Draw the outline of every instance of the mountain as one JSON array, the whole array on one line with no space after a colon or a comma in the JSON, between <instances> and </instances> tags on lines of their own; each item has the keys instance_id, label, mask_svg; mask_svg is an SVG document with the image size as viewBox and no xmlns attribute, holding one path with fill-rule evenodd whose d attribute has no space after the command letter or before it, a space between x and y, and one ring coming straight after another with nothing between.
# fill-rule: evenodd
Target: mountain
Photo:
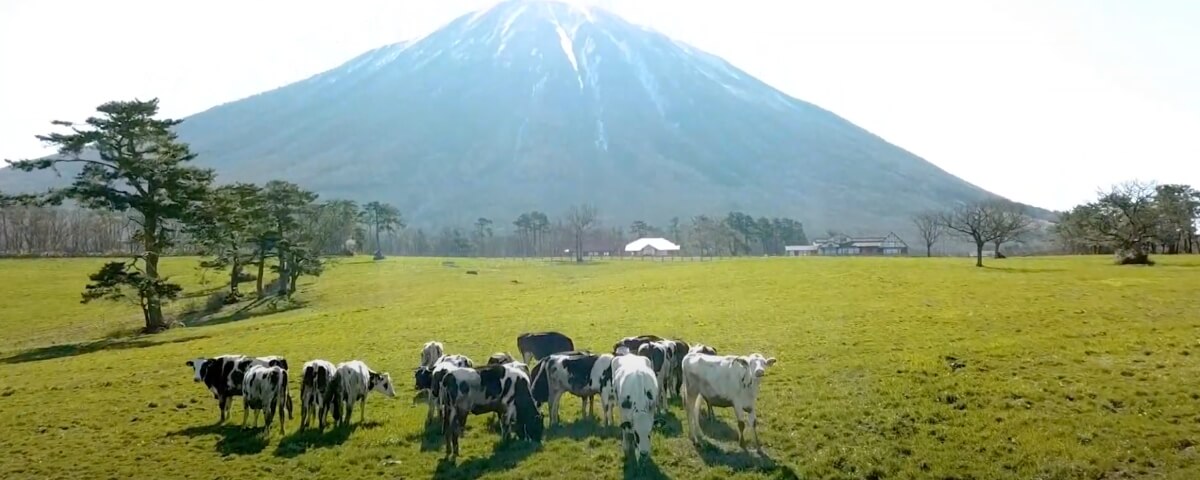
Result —
<instances>
[{"instance_id":1,"label":"mountain","mask_svg":"<svg viewBox=\"0 0 1200 480\"><path fill-rule=\"evenodd\" d=\"M328 71L287 86L213 108L185 119L178 132L199 155L198 164L215 168L223 181L289 179L329 197L394 202L414 224L466 224L483 215L505 224L521 212L536 209L555 215L578 202L596 203L607 223L624 226L636 218L659 223L671 217L742 210L755 215L784 215L804 221L811 231L833 228L865 233L907 229L910 213L994 196L828 111L784 94L715 56L604 11L545 0L508 0L488 9L463 16L425 37L372 50ZM7 171L0 180L1 190L29 189L48 177Z\"/></svg>"}]
</instances>

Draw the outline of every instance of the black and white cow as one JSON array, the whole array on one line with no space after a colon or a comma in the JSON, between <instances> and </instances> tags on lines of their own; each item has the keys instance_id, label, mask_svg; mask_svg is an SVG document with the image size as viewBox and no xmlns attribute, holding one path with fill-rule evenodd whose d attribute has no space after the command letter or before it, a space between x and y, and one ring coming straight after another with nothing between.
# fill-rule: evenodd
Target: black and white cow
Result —
<instances>
[{"instance_id":1,"label":"black and white cow","mask_svg":"<svg viewBox=\"0 0 1200 480\"><path fill-rule=\"evenodd\" d=\"M246 372L253 366L277 366L287 371L287 361L283 357L275 356L254 358L242 355L228 354L210 358L199 358L186 361L186 365L194 369L194 382L204 382L205 386L213 395L218 402L220 413L219 423L223 423L228 418L229 410L232 405L232 398L243 394L243 382ZM285 408L291 418L292 403L290 393L285 396Z\"/></svg>"},{"instance_id":2,"label":"black and white cow","mask_svg":"<svg viewBox=\"0 0 1200 480\"><path fill-rule=\"evenodd\" d=\"M578 354L554 354L545 358L534 367L533 384L534 399L538 404L549 403L550 426L559 424L559 406L561 397L566 391L582 398L582 414L586 419L594 415L594 397L600 394L605 426L612 424L612 410L610 389L612 385L612 374L611 365L613 356L608 354L599 355L584 353Z\"/></svg>"},{"instance_id":3,"label":"black and white cow","mask_svg":"<svg viewBox=\"0 0 1200 480\"><path fill-rule=\"evenodd\" d=\"M733 407L737 419L739 430L739 443L744 449L746 445L744 430L747 422L742 419L746 415L758 452L762 450L756 429L757 421L756 403L761 379L765 374L768 367L776 363L776 358L766 358L757 353L746 356L718 356L699 353L689 353L683 360L684 386L684 405L687 411L690 439L697 444L702 436L699 421L699 401L702 397L710 407Z\"/></svg>"},{"instance_id":4,"label":"black and white cow","mask_svg":"<svg viewBox=\"0 0 1200 480\"><path fill-rule=\"evenodd\" d=\"M456 457L459 452L459 440L463 433L467 417L472 414L478 415L494 412L502 414L501 430L504 441L515 434L517 438L540 442L542 437L543 420L532 398L529 377L518 369L505 365L490 365L476 368L452 368L442 377L439 402L442 410L442 426L447 458Z\"/></svg>"},{"instance_id":5,"label":"black and white cow","mask_svg":"<svg viewBox=\"0 0 1200 480\"><path fill-rule=\"evenodd\" d=\"M326 394L326 409L331 411L335 425L350 425L355 402L360 403L360 423L365 422L365 406L367 394L371 391L379 392L391 398L396 397L389 373L379 373L372 370L362 361L354 360L338 364L333 377L331 386ZM323 411L320 417L324 417Z\"/></svg>"},{"instance_id":6,"label":"black and white cow","mask_svg":"<svg viewBox=\"0 0 1200 480\"><path fill-rule=\"evenodd\" d=\"M275 414L278 410L281 435L285 432L285 409L288 392L288 375L286 370L279 366L252 365L245 373L243 383L244 395L243 393L244 408L243 425L245 425L249 411L254 410L254 422L251 427L257 427L259 413L263 412L265 417L263 434L268 435Z\"/></svg>"},{"instance_id":7,"label":"black and white cow","mask_svg":"<svg viewBox=\"0 0 1200 480\"><path fill-rule=\"evenodd\" d=\"M507 365L522 370L526 375L530 375L530 371L528 365L523 362L517 361L509 354L505 352L499 352L490 356L486 364L489 365Z\"/></svg>"},{"instance_id":8,"label":"black and white cow","mask_svg":"<svg viewBox=\"0 0 1200 480\"><path fill-rule=\"evenodd\" d=\"M521 354L524 363L529 364L533 360L539 360L553 354L571 351L575 349L573 341L565 335L557 332L541 332L537 333L526 333L518 336L517 341L518 350Z\"/></svg>"},{"instance_id":9,"label":"black and white cow","mask_svg":"<svg viewBox=\"0 0 1200 480\"><path fill-rule=\"evenodd\" d=\"M659 411L665 411L667 407L667 400L671 393L668 387L668 381L671 377L674 365L674 349L672 345L662 341L641 344L636 354L649 359L658 383L658 407Z\"/></svg>"},{"instance_id":10,"label":"black and white cow","mask_svg":"<svg viewBox=\"0 0 1200 480\"><path fill-rule=\"evenodd\" d=\"M702 344L695 344L689 348L688 353L700 353L710 355L717 355L717 350L710 346ZM715 418L715 416L712 405L708 405L706 401L706 410L708 418ZM681 367L676 377L681 379L683 378L682 369L682 358L680 358L680 365ZM684 406L685 410L687 407L685 404Z\"/></svg>"},{"instance_id":11,"label":"black and white cow","mask_svg":"<svg viewBox=\"0 0 1200 480\"><path fill-rule=\"evenodd\" d=\"M684 356L689 353L690 347L687 343L681 340L669 339L660 341L671 349L671 359L672 363L670 371L670 375L665 382L672 397L679 397L682 383L681 363Z\"/></svg>"},{"instance_id":12,"label":"black and white cow","mask_svg":"<svg viewBox=\"0 0 1200 480\"><path fill-rule=\"evenodd\" d=\"M633 337L626 337L614 344L613 351L613 355L636 354L641 345L650 342L662 341L662 338L654 335L644 335Z\"/></svg>"},{"instance_id":13,"label":"black and white cow","mask_svg":"<svg viewBox=\"0 0 1200 480\"><path fill-rule=\"evenodd\" d=\"M636 355L619 355L612 360L613 382L613 397L619 406L623 451L628 453L631 439L634 447L635 461L640 462L642 458L650 455L650 438L659 397L658 382L648 358Z\"/></svg>"},{"instance_id":14,"label":"black and white cow","mask_svg":"<svg viewBox=\"0 0 1200 480\"><path fill-rule=\"evenodd\" d=\"M444 355L436 361L432 367L419 367L415 373L416 386L419 391L423 390L428 391L427 400L428 409L426 421L427 425L433 422L435 413L440 414L440 409L435 408L438 403L442 378L451 368L470 368L475 365L470 358L462 355Z\"/></svg>"},{"instance_id":15,"label":"black and white cow","mask_svg":"<svg viewBox=\"0 0 1200 480\"><path fill-rule=\"evenodd\" d=\"M324 430L326 419L322 413L326 411L325 404L325 396L329 389L336 370L335 365L329 361L317 359L304 363L301 388L302 416L300 426L302 430L308 427L312 418L318 418L318 427Z\"/></svg>"}]
</instances>

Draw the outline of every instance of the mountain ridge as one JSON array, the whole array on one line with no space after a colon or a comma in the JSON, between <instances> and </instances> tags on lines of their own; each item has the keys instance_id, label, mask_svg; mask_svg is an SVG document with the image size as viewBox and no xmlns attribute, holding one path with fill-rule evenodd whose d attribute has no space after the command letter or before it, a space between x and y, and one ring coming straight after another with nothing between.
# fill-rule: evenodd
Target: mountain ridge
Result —
<instances>
[{"instance_id":1,"label":"mountain ridge","mask_svg":"<svg viewBox=\"0 0 1200 480\"><path fill-rule=\"evenodd\" d=\"M185 118L177 131L199 156L198 165L216 168L222 181L292 180L327 196L394 202L415 224L466 224L481 216L502 220L533 209L555 213L575 203L596 203L609 222L624 224L636 219L661 222L671 217L742 210L755 215L790 216L818 229L870 232L905 229L910 214L955 202L997 197L827 110L773 88L721 58L599 9L546 0L511 0L457 18L424 37L379 47L297 82L214 107ZM0 190L12 184L0 175Z\"/></svg>"}]
</instances>

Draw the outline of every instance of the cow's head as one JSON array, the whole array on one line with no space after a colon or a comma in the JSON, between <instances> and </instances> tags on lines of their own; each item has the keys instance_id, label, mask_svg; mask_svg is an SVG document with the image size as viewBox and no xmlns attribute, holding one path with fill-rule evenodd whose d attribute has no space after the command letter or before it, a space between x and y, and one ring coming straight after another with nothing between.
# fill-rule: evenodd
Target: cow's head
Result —
<instances>
[{"instance_id":1,"label":"cow's head","mask_svg":"<svg viewBox=\"0 0 1200 480\"><path fill-rule=\"evenodd\" d=\"M194 382L199 382L203 380L205 370L210 360L206 358L197 358L186 361L186 365L194 369Z\"/></svg>"},{"instance_id":2,"label":"cow's head","mask_svg":"<svg viewBox=\"0 0 1200 480\"><path fill-rule=\"evenodd\" d=\"M632 414L624 421L620 425L623 435L631 436L634 441L635 461L640 463L643 458L649 458L651 446L650 436L655 423L654 406L655 392L647 389L644 393L646 400L644 404L638 399L634 399L628 396L622 401L621 407L631 406Z\"/></svg>"},{"instance_id":3,"label":"cow's head","mask_svg":"<svg viewBox=\"0 0 1200 480\"><path fill-rule=\"evenodd\" d=\"M762 354L755 353L743 358L747 364L750 370L756 378L760 378L765 375L767 367L773 366L776 362L776 358L765 358Z\"/></svg>"},{"instance_id":4,"label":"cow's head","mask_svg":"<svg viewBox=\"0 0 1200 480\"><path fill-rule=\"evenodd\" d=\"M418 391L431 389L433 382L433 367L423 366L417 368L414 373L414 379L415 387Z\"/></svg>"},{"instance_id":5,"label":"cow's head","mask_svg":"<svg viewBox=\"0 0 1200 480\"><path fill-rule=\"evenodd\" d=\"M517 375L514 389L515 393L512 400L516 410L515 434L518 438L538 442L542 441L544 428L544 420L532 396L527 380L523 377Z\"/></svg>"},{"instance_id":6,"label":"cow's head","mask_svg":"<svg viewBox=\"0 0 1200 480\"><path fill-rule=\"evenodd\" d=\"M713 348L707 345L701 344L697 344L690 347L689 353L698 353L712 355L716 355L717 351Z\"/></svg>"},{"instance_id":7,"label":"cow's head","mask_svg":"<svg viewBox=\"0 0 1200 480\"><path fill-rule=\"evenodd\" d=\"M385 395L391 398L395 398L395 393L390 376L387 372L382 373L378 373L371 371L373 372L369 372L369 388Z\"/></svg>"}]
</instances>

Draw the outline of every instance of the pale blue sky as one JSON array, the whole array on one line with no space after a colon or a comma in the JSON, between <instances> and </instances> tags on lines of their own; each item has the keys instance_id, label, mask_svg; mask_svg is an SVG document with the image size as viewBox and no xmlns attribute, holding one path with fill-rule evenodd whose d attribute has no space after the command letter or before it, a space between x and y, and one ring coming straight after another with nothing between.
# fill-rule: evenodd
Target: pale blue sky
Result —
<instances>
[{"instance_id":1,"label":"pale blue sky","mask_svg":"<svg viewBox=\"0 0 1200 480\"><path fill-rule=\"evenodd\" d=\"M576 2L604 6L627 18L710 51L789 94L827 108L963 178L1005 196L1049 208L1065 208L1091 197L1097 188L1129 178L1200 184L1200 1L1024 0L987 2L954 0L786 1L597 0ZM282 0L180 2L156 0L3 0L0 11L0 158L20 158L44 153L33 135L46 132L50 119L81 119L106 99L159 96L167 115L182 116L307 77L377 46L422 35L461 14L492 4L495 0L348 0L339 2Z\"/></svg>"}]
</instances>

